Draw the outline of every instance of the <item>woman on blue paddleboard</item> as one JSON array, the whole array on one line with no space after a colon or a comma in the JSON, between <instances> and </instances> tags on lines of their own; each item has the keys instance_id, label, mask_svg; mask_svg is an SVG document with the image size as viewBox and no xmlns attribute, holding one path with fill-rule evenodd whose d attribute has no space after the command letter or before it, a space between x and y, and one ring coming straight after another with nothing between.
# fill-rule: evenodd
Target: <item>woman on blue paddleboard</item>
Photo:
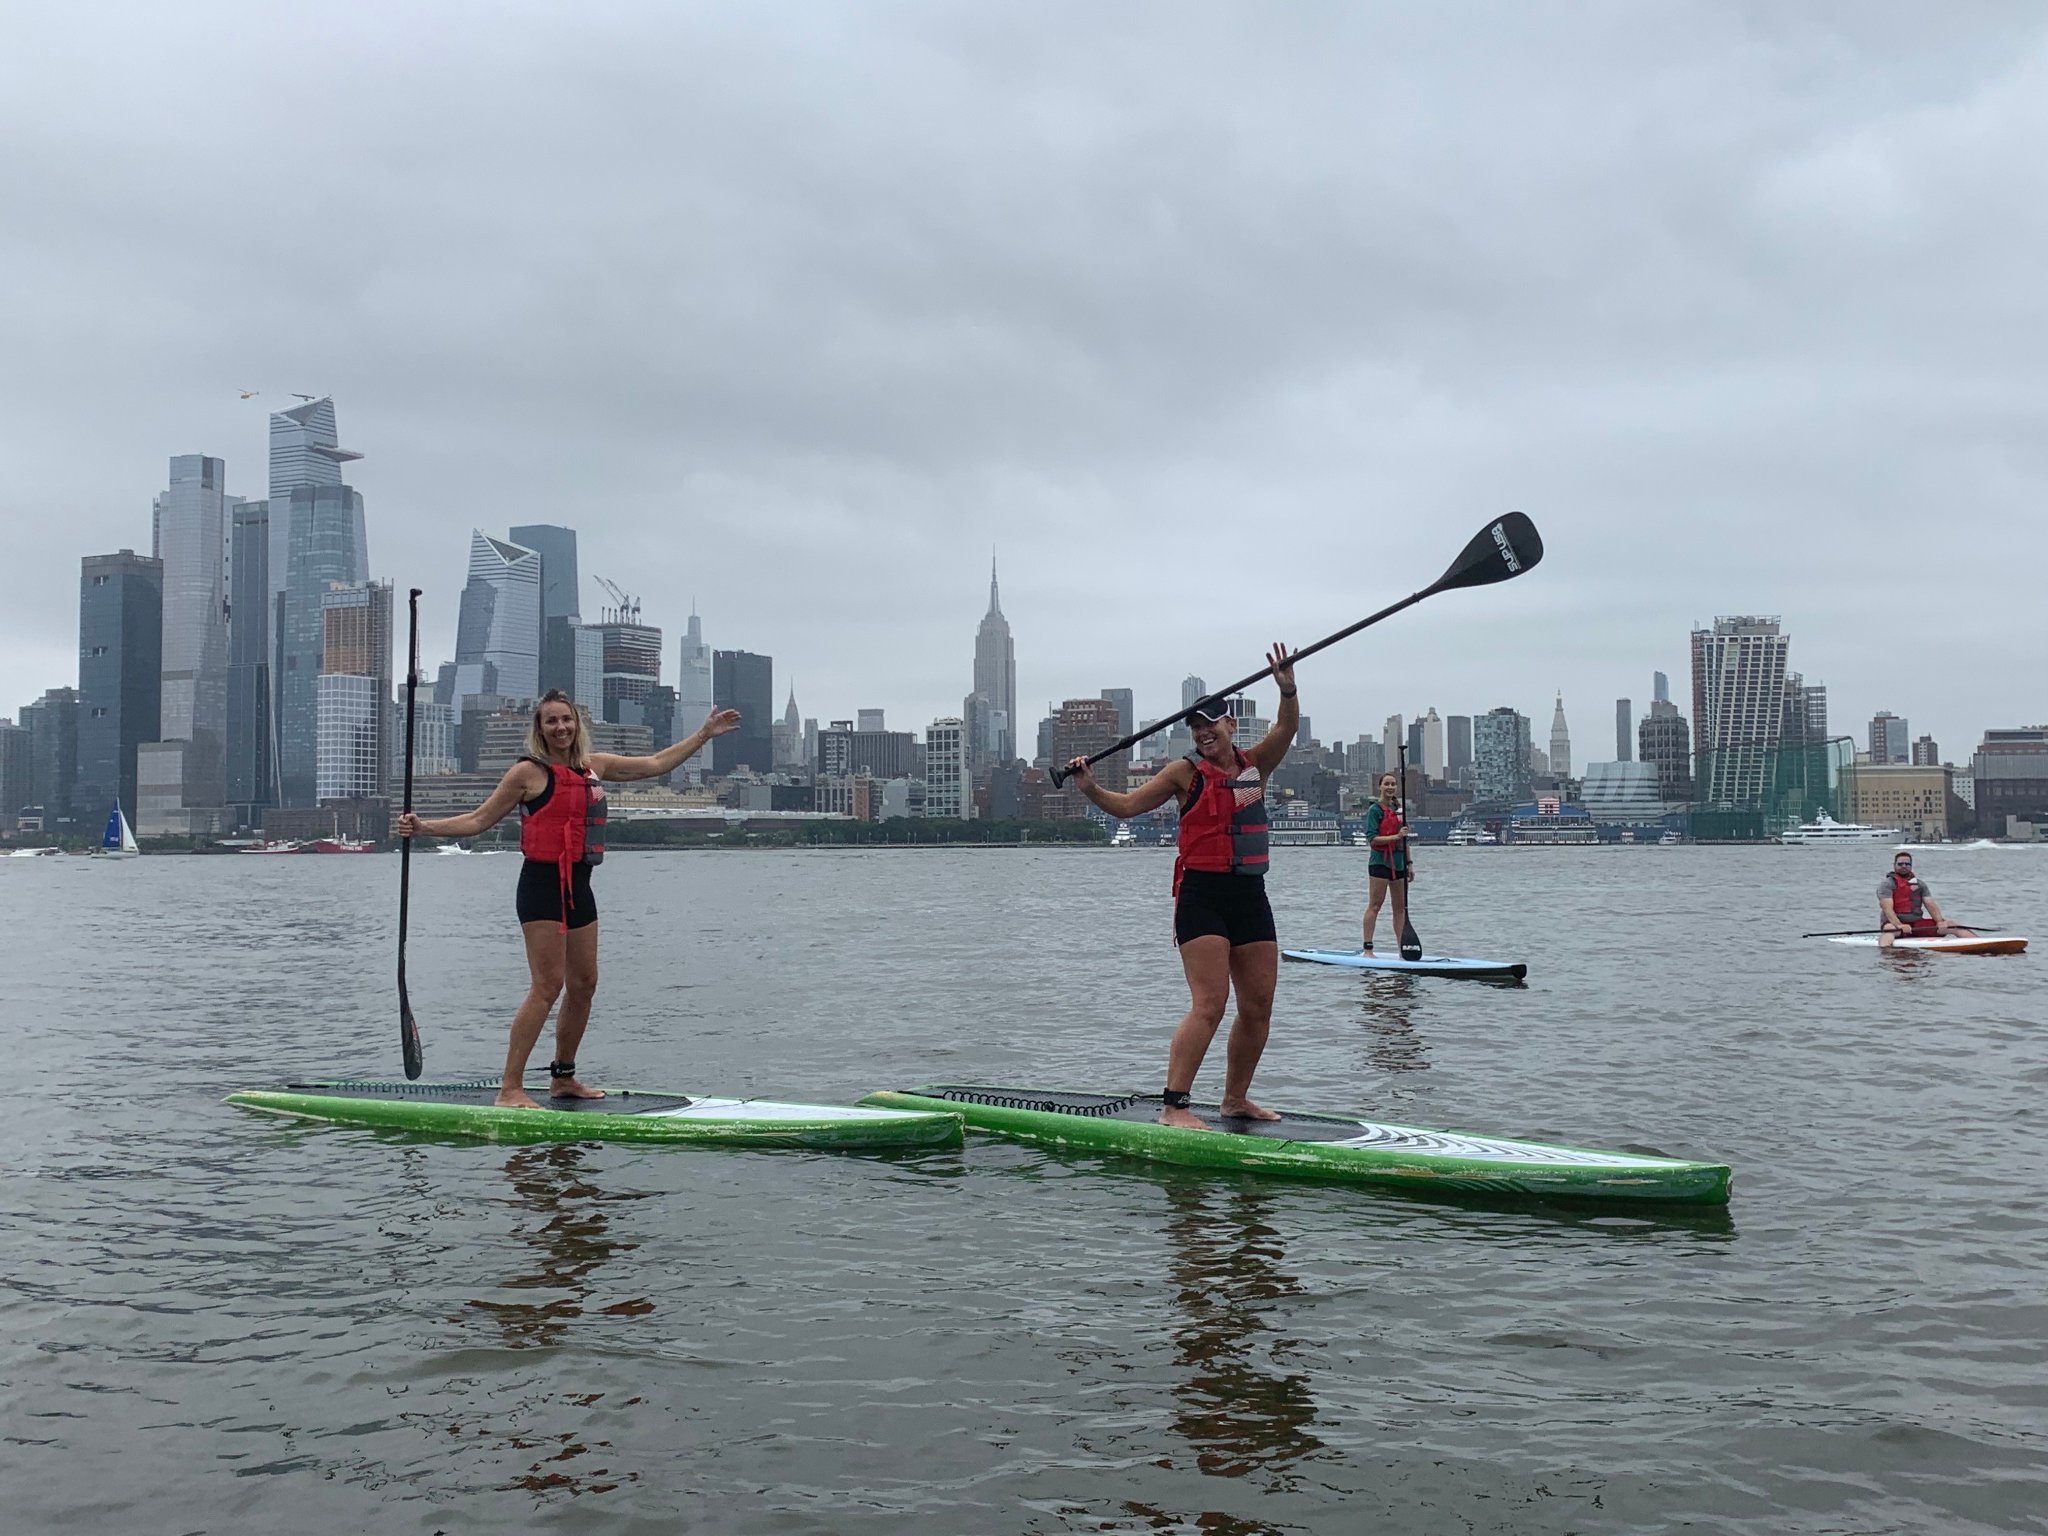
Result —
<instances>
[{"instance_id":1,"label":"woman on blue paddleboard","mask_svg":"<svg viewBox=\"0 0 2048 1536\"><path fill-rule=\"evenodd\" d=\"M1391 890L1395 934L1405 931L1409 883L1415 878L1408 845L1408 833L1399 811L1399 780L1391 771L1380 778L1376 801L1368 810L1365 827L1369 843L1369 900L1363 919L1362 950L1369 955L1374 952L1374 935L1380 910Z\"/></svg>"},{"instance_id":2,"label":"woman on blue paddleboard","mask_svg":"<svg viewBox=\"0 0 2048 1536\"><path fill-rule=\"evenodd\" d=\"M626 756L591 752L585 716L564 691L548 690L534 708L522 757L511 766L482 807L464 815L427 821L408 811L396 819L400 837L472 838L496 825L516 807L522 812L521 846L524 857L514 898L530 973L530 987L513 1020L502 1082L495 1103L506 1107L540 1108L523 1087L527 1060L558 998L555 1059L549 1064L551 1098L591 1099L605 1096L577 1080L575 1055L586 1028L597 979L597 911L590 888L590 870L602 860L606 811L603 783L664 777L714 739L739 727L741 717L735 710L715 710L694 734L650 756Z\"/></svg>"},{"instance_id":3,"label":"woman on blue paddleboard","mask_svg":"<svg viewBox=\"0 0 2048 1536\"><path fill-rule=\"evenodd\" d=\"M1189 1108L1192 1085L1234 990L1238 1008L1228 1037L1226 1079L1220 1109L1226 1117L1271 1120L1281 1118L1249 1100L1248 1091L1268 1037L1279 957L1274 921L1264 888L1268 842L1264 787L1293 744L1299 716L1297 691L1286 646L1276 643L1267 655L1281 696L1275 722L1260 742L1242 752L1233 744L1236 723L1225 701L1213 696L1200 702L1188 718L1197 751L1171 763L1134 791L1114 792L1097 783L1084 756L1068 764L1071 780L1091 802L1121 820L1139 816L1175 799L1180 810L1175 877L1175 936L1192 1002L1171 1042L1161 1123L1192 1129L1207 1128Z\"/></svg>"}]
</instances>

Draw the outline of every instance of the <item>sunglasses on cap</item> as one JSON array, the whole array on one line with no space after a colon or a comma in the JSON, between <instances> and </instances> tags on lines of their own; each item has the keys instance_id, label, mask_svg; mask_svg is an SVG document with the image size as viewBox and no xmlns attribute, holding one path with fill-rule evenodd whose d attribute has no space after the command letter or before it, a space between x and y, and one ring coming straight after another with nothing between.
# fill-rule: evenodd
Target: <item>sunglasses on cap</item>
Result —
<instances>
[{"instance_id":1,"label":"sunglasses on cap","mask_svg":"<svg viewBox=\"0 0 2048 1536\"><path fill-rule=\"evenodd\" d=\"M1216 723L1230 717L1230 712L1225 701L1212 697L1200 701L1190 708L1189 720L1207 723Z\"/></svg>"}]
</instances>

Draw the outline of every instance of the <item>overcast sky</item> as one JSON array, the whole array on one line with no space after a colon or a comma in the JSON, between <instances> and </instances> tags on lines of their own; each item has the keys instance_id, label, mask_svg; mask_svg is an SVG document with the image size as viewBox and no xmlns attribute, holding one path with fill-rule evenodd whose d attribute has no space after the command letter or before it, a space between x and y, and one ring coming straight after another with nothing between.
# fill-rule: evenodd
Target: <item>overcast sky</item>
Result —
<instances>
[{"instance_id":1,"label":"overcast sky","mask_svg":"<svg viewBox=\"0 0 2048 1536\"><path fill-rule=\"evenodd\" d=\"M264 494L266 412L331 392L368 511L372 574L425 589L427 664L449 655L470 529L550 520L581 530L584 570L620 581L673 640L695 599L712 644L768 652L807 716L885 705L898 728L959 711L995 545L1029 729L1044 702L1131 685L1146 716L1174 708L1185 672L1220 682L1255 669L1269 639L1307 643L1430 581L1487 517L1520 507L1547 538L1544 566L1509 586L1442 595L1303 666L1303 702L1324 739L1378 730L1387 713L1520 707L1546 732L1561 688L1579 761L1612 756L1613 699L1647 701L1655 668L1689 711L1687 631L1720 613L1782 614L1797 669L1828 684L1837 733L1889 707L1963 761L1982 728L2047 720L2048 13L2035 3L1092 4L693 4L648 0L110 4L10 6L0 68L0 713L75 678L78 557L149 542L149 507L173 453L222 455L236 493Z\"/></svg>"}]
</instances>

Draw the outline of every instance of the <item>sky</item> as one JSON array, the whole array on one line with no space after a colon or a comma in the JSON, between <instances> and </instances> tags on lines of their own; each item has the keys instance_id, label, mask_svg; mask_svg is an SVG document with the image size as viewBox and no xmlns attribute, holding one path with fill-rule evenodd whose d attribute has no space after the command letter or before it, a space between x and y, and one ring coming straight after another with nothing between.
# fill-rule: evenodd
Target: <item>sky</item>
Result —
<instances>
[{"instance_id":1,"label":"sky","mask_svg":"<svg viewBox=\"0 0 2048 1536\"><path fill-rule=\"evenodd\" d=\"M1561 690L1580 762L1611 756L1615 698L1646 706L1655 669L1689 713L1688 630L1722 613L1782 615L1795 668L1828 686L1837 734L1888 707L1963 762L1983 728L2048 721L2042 518L2048 467L2048 12L2032 4L1626 0L1473 4L941 3L260 3L13 7L0 79L0 715L75 677L78 557L148 543L150 502L176 453L221 455L235 493L263 495L267 411L331 393L367 507L372 575L421 589L427 667L450 654L470 529L555 521L580 530L586 612L611 577L665 630L665 675L693 602L711 644L772 654L778 695L823 720L880 705L899 729L960 711L994 551L1016 643L1025 740L1042 704L1128 685L1147 718L1177 708L1184 674L1222 683L1429 584L1487 519L1520 508L1546 538L1543 565L1511 584L1439 595L1303 665L1301 701L1324 740L1378 732L1386 715L1522 708L1543 744Z\"/></svg>"}]
</instances>

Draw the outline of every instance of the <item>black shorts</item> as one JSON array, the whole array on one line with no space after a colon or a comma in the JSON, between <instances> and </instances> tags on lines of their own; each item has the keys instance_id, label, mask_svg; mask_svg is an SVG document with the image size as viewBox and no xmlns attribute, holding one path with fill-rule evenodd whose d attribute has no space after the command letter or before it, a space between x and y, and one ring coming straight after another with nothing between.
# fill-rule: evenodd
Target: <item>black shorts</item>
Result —
<instances>
[{"instance_id":1,"label":"black shorts","mask_svg":"<svg viewBox=\"0 0 2048 1536\"><path fill-rule=\"evenodd\" d=\"M557 864L529 859L523 863L517 883L515 904L520 924L543 921L560 924L563 920L560 873ZM571 867L571 907L567 917L567 928L574 930L596 922L598 914L591 891L591 864L579 861Z\"/></svg>"},{"instance_id":2,"label":"black shorts","mask_svg":"<svg viewBox=\"0 0 2048 1536\"><path fill-rule=\"evenodd\" d=\"M1404 866L1398 873L1389 865L1378 863L1370 863L1368 872L1370 878L1389 880L1408 880L1412 878L1412 870Z\"/></svg>"},{"instance_id":3,"label":"black shorts","mask_svg":"<svg viewBox=\"0 0 2048 1536\"><path fill-rule=\"evenodd\" d=\"M1258 942L1278 942L1273 915L1266 896L1263 876L1192 870L1183 871L1174 919L1176 946L1202 936L1224 936L1233 948Z\"/></svg>"}]
</instances>

